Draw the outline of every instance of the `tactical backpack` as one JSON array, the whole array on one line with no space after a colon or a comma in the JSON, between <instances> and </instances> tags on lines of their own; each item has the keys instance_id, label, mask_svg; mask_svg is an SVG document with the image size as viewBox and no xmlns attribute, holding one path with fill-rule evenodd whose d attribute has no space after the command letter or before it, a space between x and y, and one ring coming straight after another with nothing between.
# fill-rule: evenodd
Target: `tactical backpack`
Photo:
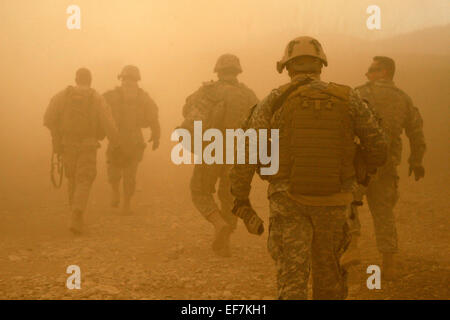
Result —
<instances>
[{"instance_id":1,"label":"tactical backpack","mask_svg":"<svg viewBox=\"0 0 450 320\"><path fill-rule=\"evenodd\" d=\"M94 101L94 91L90 90L89 94L81 94L74 89L76 88L69 86L66 90L65 102L62 115L61 130L63 136L82 139L87 138L99 138L100 133L98 129L97 116L93 105Z\"/></svg>"},{"instance_id":2,"label":"tactical backpack","mask_svg":"<svg viewBox=\"0 0 450 320\"><path fill-rule=\"evenodd\" d=\"M269 177L269 180L285 179L290 181L290 193L302 195L326 195L341 192L343 188L343 182L354 176L355 172L353 164L355 153L354 133L349 110L349 98L351 89L346 86L330 83L322 87L309 84L298 86L290 91L274 112L273 119L278 118L280 151L279 170L276 175Z\"/></svg>"}]
</instances>

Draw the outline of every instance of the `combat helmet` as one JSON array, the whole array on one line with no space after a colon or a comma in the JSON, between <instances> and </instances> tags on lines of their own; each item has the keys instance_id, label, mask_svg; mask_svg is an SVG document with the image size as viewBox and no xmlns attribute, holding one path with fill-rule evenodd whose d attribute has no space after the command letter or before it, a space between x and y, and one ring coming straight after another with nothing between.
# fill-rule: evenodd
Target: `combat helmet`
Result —
<instances>
[{"instance_id":1,"label":"combat helmet","mask_svg":"<svg viewBox=\"0 0 450 320\"><path fill-rule=\"evenodd\" d=\"M118 74L118 79L125 78L123 77L128 77L136 81L142 80L141 79L140 72L138 68L136 66L132 65L128 65L124 67L119 75Z\"/></svg>"},{"instance_id":2,"label":"combat helmet","mask_svg":"<svg viewBox=\"0 0 450 320\"><path fill-rule=\"evenodd\" d=\"M232 54L222 54L218 59L215 66L214 70L217 74L220 70L229 69L233 69L240 73L242 72L242 70L239 59L238 57Z\"/></svg>"},{"instance_id":3,"label":"combat helmet","mask_svg":"<svg viewBox=\"0 0 450 320\"><path fill-rule=\"evenodd\" d=\"M289 42L285 50L284 56L281 60L277 62L277 70L280 74L282 72L288 62L293 59L302 56L310 56L315 57L320 59L325 66L329 65L328 64L326 56L320 43L315 39L311 37L305 36L301 36L303 37L298 37Z\"/></svg>"}]
</instances>

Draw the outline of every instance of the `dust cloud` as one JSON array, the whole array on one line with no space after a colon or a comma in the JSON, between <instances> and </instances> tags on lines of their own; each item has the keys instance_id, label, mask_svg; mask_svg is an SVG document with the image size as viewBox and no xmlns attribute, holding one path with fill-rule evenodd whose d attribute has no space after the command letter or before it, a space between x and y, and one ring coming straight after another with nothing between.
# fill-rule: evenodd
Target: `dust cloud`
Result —
<instances>
[{"instance_id":1,"label":"dust cloud","mask_svg":"<svg viewBox=\"0 0 450 320\"><path fill-rule=\"evenodd\" d=\"M66 9L73 1L22 1L0 0L0 151L0 299L116 298L183 299L249 298L258 299L275 297L275 270L266 250L266 237L252 238L240 225L233 240L233 257L225 262L211 255L209 244L211 230L191 203L188 185L193 166L176 166L170 161L171 133L182 121L181 110L186 98L204 82L215 78L213 68L218 55L231 52L240 58L243 69L240 80L253 89L260 99L288 80L287 74L277 74L275 67L288 41L299 35L313 36L321 42L329 60L329 67L324 69L321 79L354 86L366 82L364 75L374 55L385 55L395 59L397 66L395 83L410 95L423 116L427 150L425 158L426 179L416 183L407 174L408 141L404 140L403 160L400 169L400 200L396 208L402 260L406 280L374 293L364 287L349 297L365 299L403 298L412 299L449 298L449 236L450 90L450 5L448 1L378 1L382 16L382 30L371 31L366 28L367 8L373 1L236 1L171 1L79 0L75 2L81 9L81 30L68 30ZM88 67L93 73L93 87L101 93L118 85L117 76L123 65L134 64L140 68L142 78L141 85L158 104L162 129L161 146L156 152L148 147L138 173L137 214L132 217L120 217L109 208L109 190L106 177L104 141L98 155L98 172L92 193L87 217L91 235L75 241L67 231L68 211L65 192L52 189L49 177L51 150L50 134L41 121L51 96L74 82L75 71L80 67ZM364 265L379 263L370 215L366 207L362 212ZM65 288L65 269L70 264L78 264L86 271L85 290L74 294ZM268 204L265 194L266 185L259 180L254 182L252 201L262 217L268 222Z\"/></svg>"}]
</instances>

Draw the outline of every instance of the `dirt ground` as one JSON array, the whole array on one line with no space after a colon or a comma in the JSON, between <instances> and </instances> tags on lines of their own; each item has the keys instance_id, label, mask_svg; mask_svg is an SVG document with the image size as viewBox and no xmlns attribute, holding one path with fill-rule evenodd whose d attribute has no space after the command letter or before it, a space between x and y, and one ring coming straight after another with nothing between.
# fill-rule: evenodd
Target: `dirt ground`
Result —
<instances>
[{"instance_id":1,"label":"dirt ground","mask_svg":"<svg viewBox=\"0 0 450 320\"><path fill-rule=\"evenodd\" d=\"M99 172L94 186L87 216L88 234L78 237L71 235L67 228L69 219L65 190L52 190L48 176L48 167L39 166L9 172L6 181L12 181L12 186L1 185L2 211L0 215L0 299L276 299L275 267L266 250L267 231L262 237L250 236L241 223L232 238L232 258L215 257L210 247L212 228L192 206L188 189L192 166L177 167L164 157L170 153L164 148L154 153L149 150L140 169L134 216L122 216L109 206L109 193L104 166L103 148L99 153ZM365 206L361 213L363 232L361 243L363 263L351 276L349 299L449 299L450 270L449 257L448 188L449 174L448 170L432 175L417 183L406 176L406 168L401 167L400 200L396 209L400 248L399 259L402 276L395 282L381 282L381 290L368 290L366 284L366 267L373 264L380 265L380 256L375 246L373 227L370 214ZM266 184L256 179L251 200L268 225L268 202L265 198ZM66 267L77 264L81 269L81 290L66 289ZM35 159L36 163L44 163L49 156L42 154ZM165 170L151 170L156 167ZM17 167L24 168L20 162Z\"/></svg>"}]
</instances>

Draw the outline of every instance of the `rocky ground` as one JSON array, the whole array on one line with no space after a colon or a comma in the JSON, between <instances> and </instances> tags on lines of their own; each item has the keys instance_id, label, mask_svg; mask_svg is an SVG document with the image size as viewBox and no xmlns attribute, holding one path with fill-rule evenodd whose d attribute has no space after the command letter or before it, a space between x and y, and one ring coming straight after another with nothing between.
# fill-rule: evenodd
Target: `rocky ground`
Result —
<instances>
[{"instance_id":1,"label":"rocky ground","mask_svg":"<svg viewBox=\"0 0 450 320\"><path fill-rule=\"evenodd\" d=\"M251 236L241 224L233 237L233 256L229 258L215 257L210 248L212 229L193 208L187 188L191 169L171 166L166 170L153 170L145 161L140 173L134 216L123 216L108 206L108 190L104 173L101 169L95 184L87 217L88 233L76 238L67 231L68 216L64 190L56 191L49 186L46 168L36 169L32 175L15 175L14 183L3 190L0 218L0 299L272 299L276 297L274 265L266 250L267 231L262 237ZM401 277L395 282L382 282L381 290L369 290L366 285L366 267L373 264L381 265L380 257L375 246L371 217L365 206L361 213L363 232L361 242L363 264L352 273L349 299L449 299L450 270L449 259L449 192L446 185L450 178L447 172L416 183L402 175L400 200L396 210L401 250L399 254ZM258 181L253 191L253 202L260 215L268 222L268 201L264 198L265 186ZM69 265L78 265L81 269L81 290L67 290L66 285L67 275L66 270Z\"/></svg>"}]
</instances>

